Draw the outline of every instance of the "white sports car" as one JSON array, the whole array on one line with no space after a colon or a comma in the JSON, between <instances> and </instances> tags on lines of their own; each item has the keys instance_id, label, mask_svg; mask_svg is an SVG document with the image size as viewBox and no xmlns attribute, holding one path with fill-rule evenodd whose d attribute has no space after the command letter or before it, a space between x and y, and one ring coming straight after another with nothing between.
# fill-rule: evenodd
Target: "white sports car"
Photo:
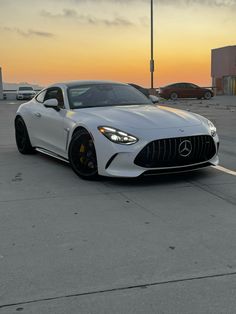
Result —
<instances>
[{"instance_id":1,"label":"white sports car","mask_svg":"<svg viewBox=\"0 0 236 314\"><path fill-rule=\"evenodd\" d=\"M215 127L211 121L197 114L158 105L133 87L126 84L102 81L74 81L53 85L41 91L38 95L28 102L21 105L16 113L15 124L16 143L19 151L23 154L28 154L38 150L54 157L69 161L76 174L85 179L93 179L99 175L117 177L135 177L145 174L153 174L186 171L218 164L218 153L219 141Z\"/></svg>"}]
</instances>

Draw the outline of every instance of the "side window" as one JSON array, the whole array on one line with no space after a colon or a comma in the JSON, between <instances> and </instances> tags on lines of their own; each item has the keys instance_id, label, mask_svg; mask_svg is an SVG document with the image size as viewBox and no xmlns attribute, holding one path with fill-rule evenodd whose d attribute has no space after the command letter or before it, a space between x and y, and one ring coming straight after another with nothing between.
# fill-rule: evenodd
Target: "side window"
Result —
<instances>
[{"instance_id":1,"label":"side window","mask_svg":"<svg viewBox=\"0 0 236 314\"><path fill-rule=\"evenodd\" d=\"M176 83L178 84L173 84L172 87L175 88L182 88L181 83Z\"/></svg>"},{"instance_id":2,"label":"side window","mask_svg":"<svg viewBox=\"0 0 236 314\"><path fill-rule=\"evenodd\" d=\"M41 92L36 96L36 99L39 103L43 103L44 101L45 96L46 92L46 90L45 90Z\"/></svg>"},{"instance_id":3,"label":"side window","mask_svg":"<svg viewBox=\"0 0 236 314\"><path fill-rule=\"evenodd\" d=\"M60 108L64 108L64 101L62 91L60 88L51 88L47 90L46 95L44 101L50 99L56 99L58 100L58 104Z\"/></svg>"},{"instance_id":4,"label":"side window","mask_svg":"<svg viewBox=\"0 0 236 314\"><path fill-rule=\"evenodd\" d=\"M177 83L172 85L171 84L171 88L182 88L182 86L183 88L182 83Z\"/></svg>"},{"instance_id":5,"label":"side window","mask_svg":"<svg viewBox=\"0 0 236 314\"><path fill-rule=\"evenodd\" d=\"M189 88L195 88L193 89L199 88L197 86L193 84L189 84Z\"/></svg>"}]
</instances>

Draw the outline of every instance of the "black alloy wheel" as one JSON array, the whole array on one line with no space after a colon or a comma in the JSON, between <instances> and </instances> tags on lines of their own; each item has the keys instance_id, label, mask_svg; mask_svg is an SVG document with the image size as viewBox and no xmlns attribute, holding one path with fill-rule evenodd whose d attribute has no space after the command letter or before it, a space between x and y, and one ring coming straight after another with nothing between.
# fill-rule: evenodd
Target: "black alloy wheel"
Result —
<instances>
[{"instance_id":1,"label":"black alloy wheel","mask_svg":"<svg viewBox=\"0 0 236 314\"><path fill-rule=\"evenodd\" d=\"M174 101L176 101L178 98L178 94L176 92L172 92L170 95L170 99Z\"/></svg>"},{"instance_id":2,"label":"black alloy wheel","mask_svg":"<svg viewBox=\"0 0 236 314\"><path fill-rule=\"evenodd\" d=\"M35 152L35 150L32 146L30 141L27 129L23 119L21 117L17 117L15 120L15 136L17 147L20 153L25 154L31 154Z\"/></svg>"},{"instance_id":3,"label":"black alloy wheel","mask_svg":"<svg viewBox=\"0 0 236 314\"><path fill-rule=\"evenodd\" d=\"M210 91L207 91L206 93L205 91L204 98L207 100L211 99L212 96Z\"/></svg>"},{"instance_id":4,"label":"black alloy wheel","mask_svg":"<svg viewBox=\"0 0 236 314\"><path fill-rule=\"evenodd\" d=\"M92 139L90 135L85 129L82 129L75 133L75 134L72 138L69 148L69 160L73 170L79 176L84 179L89 180L93 180L98 178L97 160L95 147Z\"/></svg>"}]
</instances>

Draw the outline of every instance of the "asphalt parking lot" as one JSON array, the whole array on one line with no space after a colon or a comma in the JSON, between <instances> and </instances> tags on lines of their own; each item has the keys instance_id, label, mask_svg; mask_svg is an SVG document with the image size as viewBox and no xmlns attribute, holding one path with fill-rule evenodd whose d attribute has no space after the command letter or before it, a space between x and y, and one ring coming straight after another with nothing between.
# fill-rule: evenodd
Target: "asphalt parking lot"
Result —
<instances>
[{"instance_id":1,"label":"asphalt parking lot","mask_svg":"<svg viewBox=\"0 0 236 314\"><path fill-rule=\"evenodd\" d=\"M194 313L236 313L236 131L236 97L228 97L216 97L209 101L194 100L190 101L166 102L171 106L186 109L204 115L216 124L221 141L220 156L220 168L210 168L191 173L151 177L134 180L124 180L106 179L96 182L87 182L80 179L75 175L67 164L42 155L24 156L18 153L15 145L13 124L15 112L20 102L12 101L0 101L0 313L47 313L51 314L98 313L165 313L185 314Z\"/></svg>"}]
</instances>

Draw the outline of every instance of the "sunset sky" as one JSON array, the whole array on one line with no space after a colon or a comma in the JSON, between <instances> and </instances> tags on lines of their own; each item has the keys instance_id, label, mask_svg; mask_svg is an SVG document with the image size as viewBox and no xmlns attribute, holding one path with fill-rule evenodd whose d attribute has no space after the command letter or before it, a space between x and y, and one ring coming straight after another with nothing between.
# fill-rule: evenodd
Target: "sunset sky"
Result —
<instances>
[{"instance_id":1,"label":"sunset sky","mask_svg":"<svg viewBox=\"0 0 236 314\"><path fill-rule=\"evenodd\" d=\"M150 83L149 63L150 55L150 0L4 0L0 0L0 65L3 70L3 78L5 82L27 82L45 85L64 80L105 79L136 83L148 87ZM236 45L236 0L155 0L155 59L156 63L155 86L162 86L172 82L187 81L206 86L211 85L210 68L210 54L212 48L230 45Z\"/></svg>"}]
</instances>

